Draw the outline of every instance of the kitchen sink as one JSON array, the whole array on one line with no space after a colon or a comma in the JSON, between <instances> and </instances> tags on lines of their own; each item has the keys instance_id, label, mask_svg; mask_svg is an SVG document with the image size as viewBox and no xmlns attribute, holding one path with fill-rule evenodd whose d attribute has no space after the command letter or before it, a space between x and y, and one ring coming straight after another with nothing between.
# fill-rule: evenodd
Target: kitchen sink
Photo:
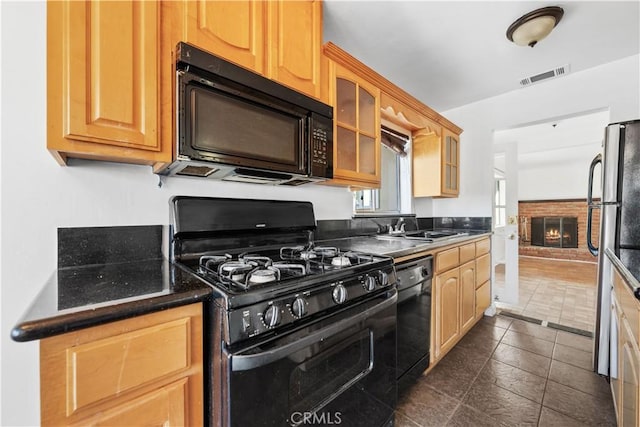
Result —
<instances>
[{"instance_id":1,"label":"kitchen sink","mask_svg":"<svg viewBox=\"0 0 640 427\"><path fill-rule=\"evenodd\" d=\"M405 238L410 239L426 240L435 241L468 235L469 234L464 232L448 231L421 231L419 232L415 232L405 233Z\"/></svg>"},{"instance_id":2,"label":"kitchen sink","mask_svg":"<svg viewBox=\"0 0 640 427\"><path fill-rule=\"evenodd\" d=\"M427 242L434 242L452 238L469 235L465 232L447 231L411 231L407 232L394 234L384 234L376 235L375 238L379 240L393 240L402 239L421 240Z\"/></svg>"},{"instance_id":3,"label":"kitchen sink","mask_svg":"<svg viewBox=\"0 0 640 427\"><path fill-rule=\"evenodd\" d=\"M405 233L400 233L402 234L385 234L375 235L375 238L379 240L393 240L404 239L405 235Z\"/></svg>"}]
</instances>

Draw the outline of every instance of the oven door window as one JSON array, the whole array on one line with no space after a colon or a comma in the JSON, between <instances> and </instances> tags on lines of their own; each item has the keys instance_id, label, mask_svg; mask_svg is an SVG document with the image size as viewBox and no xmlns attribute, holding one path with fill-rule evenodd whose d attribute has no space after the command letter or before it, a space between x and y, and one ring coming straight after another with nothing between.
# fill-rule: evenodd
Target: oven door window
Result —
<instances>
[{"instance_id":1,"label":"oven door window","mask_svg":"<svg viewBox=\"0 0 640 427\"><path fill-rule=\"evenodd\" d=\"M292 356L293 361L297 358L301 361L292 371L289 378L289 401L291 412L307 412L319 409L351 385L371 371L373 364L371 350L371 331L361 331L360 333L350 336L315 355L310 358L308 348Z\"/></svg>"},{"instance_id":2,"label":"oven door window","mask_svg":"<svg viewBox=\"0 0 640 427\"><path fill-rule=\"evenodd\" d=\"M304 172L303 147L305 117L273 108L211 88L190 84L185 87L185 121L184 126L186 145L203 157L211 157L224 163L263 168L295 173Z\"/></svg>"}]
</instances>

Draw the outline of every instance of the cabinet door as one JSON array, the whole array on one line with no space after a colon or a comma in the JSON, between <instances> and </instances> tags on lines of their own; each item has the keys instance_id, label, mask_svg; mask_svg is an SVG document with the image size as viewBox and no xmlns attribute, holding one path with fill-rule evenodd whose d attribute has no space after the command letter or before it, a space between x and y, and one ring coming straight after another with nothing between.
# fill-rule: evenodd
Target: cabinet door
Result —
<instances>
[{"instance_id":1,"label":"cabinet door","mask_svg":"<svg viewBox=\"0 0 640 427\"><path fill-rule=\"evenodd\" d=\"M47 24L48 30L47 47L48 133L47 146L59 162L64 163L67 157L93 158L146 164L171 160L171 147L161 147L159 133L159 8L156 2L123 1L115 2L100 2L52 1L47 4Z\"/></svg>"},{"instance_id":2,"label":"cabinet door","mask_svg":"<svg viewBox=\"0 0 640 427\"><path fill-rule=\"evenodd\" d=\"M412 141L412 146L413 168L412 172L413 186L413 193L414 197L432 197L441 195L441 161L442 157L441 136L434 131L419 131L413 134Z\"/></svg>"},{"instance_id":3,"label":"cabinet door","mask_svg":"<svg viewBox=\"0 0 640 427\"><path fill-rule=\"evenodd\" d=\"M455 268L445 273L436 276L434 293L435 297L435 318L436 322L435 353L437 360L450 349L455 344L460 333L460 308L459 299L460 295L459 276L459 269Z\"/></svg>"},{"instance_id":4,"label":"cabinet door","mask_svg":"<svg viewBox=\"0 0 640 427\"><path fill-rule=\"evenodd\" d=\"M322 38L322 3L318 0L294 1L278 0L268 1L268 29L269 33L268 52L268 77L281 83L316 98L320 98L320 58Z\"/></svg>"},{"instance_id":5,"label":"cabinet door","mask_svg":"<svg viewBox=\"0 0 640 427\"><path fill-rule=\"evenodd\" d=\"M475 315L477 320L482 317L485 310L490 306L491 300L491 291L490 282L488 281L476 289L476 310Z\"/></svg>"},{"instance_id":6,"label":"cabinet door","mask_svg":"<svg viewBox=\"0 0 640 427\"><path fill-rule=\"evenodd\" d=\"M621 425L621 382L622 366L623 340L620 329L622 319L615 293L612 293L611 315L612 322L611 349L610 384L618 425Z\"/></svg>"},{"instance_id":7,"label":"cabinet door","mask_svg":"<svg viewBox=\"0 0 640 427\"><path fill-rule=\"evenodd\" d=\"M444 144L442 164L442 195L457 196L459 193L459 161L460 157L459 146L459 137L446 129L443 131L444 139Z\"/></svg>"},{"instance_id":8,"label":"cabinet door","mask_svg":"<svg viewBox=\"0 0 640 427\"><path fill-rule=\"evenodd\" d=\"M624 318L619 326L619 330L622 335L622 352L620 356L622 376L621 377L621 395L618 404L622 423L619 416L618 420L620 426L638 426L638 403L640 382L639 381L639 372L640 358L637 344L632 336L627 320Z\"/></svg>"},{"instance_id":9,"label":"cabinet door","mask_svg":"<svg viewBox=\"0 0 640 427\"><path fill-rule=\"evenodd\" d=\"M222 1L188 0L184 2L186 10L186 26L183 36L185 41L246 68L265 75L265 59L266 39L265 34L266 2L256 0L242 1Z\"/></svg>"},{"instance_id":10,"label":"cabinet door","mask_svg":"<svg viewBox=\"0 0 640 427\"><path fill-rule=\"evenodd\" d=\"M365 187L378 187L380 183L380 135L379 90L366 82L350 71L335 63L333 64L334 76L333 81L335 85L334 96L334 177Z\"/></svg>"},{"instance_id":11,"label":"cabinet door","mask_svg":"<svg viewBox=\"0 0 640 427\"><path fill-rule=\"evenodd\" d=\"M459 269L460 283L460 311L461 317L460 324L461 332L464 333L474 325L476 317L476 285L475 260L462 265Z\"/></svg>"}]
</instances>

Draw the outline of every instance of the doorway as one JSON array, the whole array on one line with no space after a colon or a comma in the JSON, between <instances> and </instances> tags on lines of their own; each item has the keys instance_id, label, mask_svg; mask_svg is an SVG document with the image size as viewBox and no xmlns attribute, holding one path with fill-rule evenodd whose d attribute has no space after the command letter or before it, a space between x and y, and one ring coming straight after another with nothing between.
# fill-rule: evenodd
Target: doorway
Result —
<instances>
[{"instance_id":1,"label":"doorway","mask_svg":"<svg viewBox=\"0 0 640 427\"><path fill-rule=\"evenodd\" d=\"M496 198L500 190L500 179L504 178L506 189L506 225L503 230L501 226L500 200L494 201L494 234L496 308L504 313L589 336L595 328L596 280L596 258L589 255L586 245L586 211L587 171L592 158L600 151L605 128L609 121L609 111L599 111L567 117L562 117L494 132L494 166L496 170ZM516 265L518 273L516 278L509 274ZM509 170L516 171L513 185ZM509 210L509 201L515 202L516 208ZM536 235L532 245L532 221ZM510 236L518 243L509 246ZM541 223L543 232L541 242L539 236ZM503 241L503 255L500 245Z\"/></svg>"}]
</instances>

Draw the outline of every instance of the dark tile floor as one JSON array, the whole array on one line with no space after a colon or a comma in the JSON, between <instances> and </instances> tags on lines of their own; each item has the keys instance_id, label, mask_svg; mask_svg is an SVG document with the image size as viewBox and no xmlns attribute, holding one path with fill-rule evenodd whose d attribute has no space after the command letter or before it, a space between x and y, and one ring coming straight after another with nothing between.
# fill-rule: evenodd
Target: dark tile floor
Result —
<instances>
[{"instance_id":1,"label":"dark tile floor","mask_svg":"<svg viewBox=\"0 0 640 427\"><path fill-rule=\"evenodd\" d=\"M459 426L615 426L616 422L609 385L606 380L591 371L592 339L504 316L484 317L430 373L422 376L410 390L400 397L396 413L396 427Z\"/></svg>"}]
</instances>

